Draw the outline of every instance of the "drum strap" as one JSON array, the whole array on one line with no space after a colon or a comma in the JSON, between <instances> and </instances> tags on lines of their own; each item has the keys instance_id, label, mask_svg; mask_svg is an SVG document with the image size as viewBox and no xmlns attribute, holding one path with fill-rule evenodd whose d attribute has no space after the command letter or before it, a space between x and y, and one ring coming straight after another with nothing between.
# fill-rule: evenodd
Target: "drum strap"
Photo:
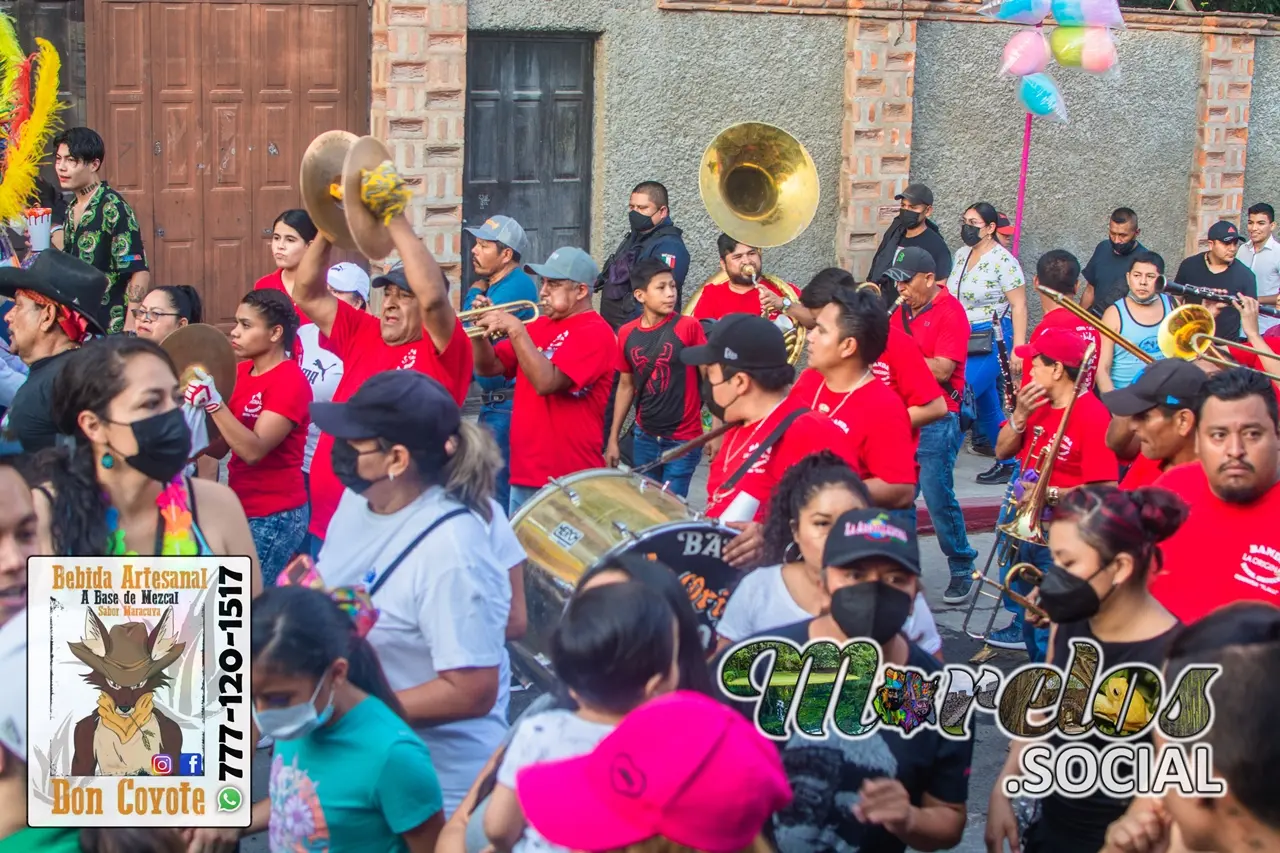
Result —
<instances>
[{"instance_id":1,"label":"drum strap","mask_svg":"<svg viewBox=\"0 0 1280 853\"><path fill-rule=\"evenodd\" d=\"M718 493L727 493L733 490L739 482L764 453L772 447L782 436L788 427L802 415L807 414L810 410L806 408L801 408L788 413L754 450L732 476L719 487Z\"/></svg>"},{"instance_id":2,"label":"drum strap","mask_svg":"<svg viewBox=\"0 0 1280 853\"><path fill-rule=\"evenodd\" d=\"M367 593L371 598L376 594L402 562L434 531L443 524L453 518L469 513L469 509L464 507L455 509L446 513L434 521L425 529L406 547L377 579Z\"/></svg>"}]
</instances>

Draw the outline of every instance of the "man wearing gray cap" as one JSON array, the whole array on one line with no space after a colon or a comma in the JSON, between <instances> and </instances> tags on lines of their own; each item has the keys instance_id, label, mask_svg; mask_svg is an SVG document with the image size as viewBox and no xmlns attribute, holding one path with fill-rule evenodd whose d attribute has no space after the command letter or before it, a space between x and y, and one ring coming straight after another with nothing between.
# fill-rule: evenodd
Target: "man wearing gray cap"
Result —
<instances>
[{"instance_id":1,"label":"man wearing gray cap","mask_svg":"<svg viewBox=\"0 0 1280 853\"><path fill-rule=\"evenodd\" d=\"M476 374L516 378L512 419L509 511L512 515L552 478L604 465L602 442L606 403L610 390L618 342L610 326L591 306L592 286L600 270L586 251L568 247L555 250L543 265L527 264L525 270L541 278L542 316L528 325L509 312L493 312L476 322L491 335L472 339ZM489 336L504 338L494 345Z\"/></svg>"},{"instance_id":2,"label":"man wearing gray cap","mask_svg":"<svg viewBox=\"0 0 1280 853\"><path fill-rule=\"evenodd\" d=\"M866 281L878 284L887 269L893 265L898 249L913 246L924 249L934 258L938 281L946 281L952 269L952 255L936 224L932 220L934 197L930 188L922 183L911 183L895 199L901 203L900 211L884 234L873 258ZM882 296L887 306L898 298L893 286L882 287Z\"/></svg>"},{"instance_id":3,"label":"man wearing gray cap","mask_svg":"<svg viewBox=\"0 0 1280 853\"><path fill-rule=\"evenodd\" d=\"M522 226L512 217L498 215L487 219L480 227L469 227L464 230L476 239L470 253L473 270L478 278L463 297L462 311L521 301L538 302L538 289L533 279L522 267L522 258L528 253L529 242ZM503 453L505 464L498 476L495 498L505 510L509 503L510 433L515 381L502 376L490 377L477 374L476 380L481 389L482 403L479 422L489 430ZM513 312L521 320L529 319L532 310Z\"/></svg>"}]
</instances>

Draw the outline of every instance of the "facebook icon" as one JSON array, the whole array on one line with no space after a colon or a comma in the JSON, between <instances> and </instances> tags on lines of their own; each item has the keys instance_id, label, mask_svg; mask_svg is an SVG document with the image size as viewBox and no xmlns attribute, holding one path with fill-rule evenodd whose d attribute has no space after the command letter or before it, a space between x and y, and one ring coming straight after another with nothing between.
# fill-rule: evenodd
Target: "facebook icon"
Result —
<instances>
[{"instance_id":1,"label":"facebook icon","mask_svg":"<svg viewBox=\"0 0 1280 853\"><path fill-rule=\"evenodd\" d=\"M178 769L178 774L182 776L198 776L203 775L203 758L202 754L196 753L181 753Z\"/></svg>"}]
</instances>

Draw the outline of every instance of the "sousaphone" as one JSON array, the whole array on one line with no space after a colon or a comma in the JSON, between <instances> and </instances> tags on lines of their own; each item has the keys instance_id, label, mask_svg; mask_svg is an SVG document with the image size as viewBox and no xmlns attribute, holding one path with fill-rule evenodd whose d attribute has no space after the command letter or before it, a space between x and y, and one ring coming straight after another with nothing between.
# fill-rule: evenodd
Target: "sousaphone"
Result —
<instances>
[{"instance_id":1,"label":"sousaphone","mask_svg":"<svg viewBox=\"0 0 1280 853\"><path fill-rule=\"evenodd\" d=\"M311 142L302 159L299 182L304 207L317 227L339 248L358 251L371 260L381 260L390 255L394 247L389 231L359 199L362 172L393 158L382 141L370 136L360 137L345 131L336 130L322 133Z\"/></svg>"},{"instance_id":2,"label":"sousaphone","mask_svg":"<svg viewBox=\"0 0 1280 853\"><path fill-rule=\"evenodd\" d=\"M197 368L212 376L215 387L224 401L229 401L235 386L237 359L226 335L214 326L206 324L188 324L171 333L161 342L161 346L174 362L178 373L180 388L185 388L193 378ZM207 422L211 441L219 434L211 418Z\"/></svg>"}]
</instances>

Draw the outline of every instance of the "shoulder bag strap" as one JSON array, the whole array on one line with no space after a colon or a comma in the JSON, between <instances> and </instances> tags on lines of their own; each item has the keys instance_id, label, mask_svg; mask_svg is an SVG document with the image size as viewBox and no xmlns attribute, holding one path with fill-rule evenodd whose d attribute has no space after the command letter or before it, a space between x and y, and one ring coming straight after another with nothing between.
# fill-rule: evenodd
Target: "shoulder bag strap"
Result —
<instances>
[{"instance_id":1,"label":"shoulder bag strap","mask_svg":"<svg viewBox=\"0 0 1280 853\"><path fill-rule=\"evenodd\" d=\"M656 353L644 375L644 379L636 385L633 405L638 418L640 410L641 398L649 380L657 368L657 355ZM677 314L671 322L661 327L659 332L657 349L660 354L662 345L670 339L679 339L675 334L675 326L679 321L681 315Z\"/></svg>"},{"instance_id":2,"label":"shoulder bag strap","mask_svg":"<svg viewBox=\"0 0 1280 853\"><path fill-rule=\"evenodd\" d=\"M732 490L764 453L780 440L786 429L801 416L809 412L808 408L794 410L786 415L727 481L720 486L719 492L727 492Z\"/></svg>"},{"instance_id":3,"label":"shoulder bag strap","mask_svg":"<svg viewBox=\"0 0 1280 853\"><path fill-rule=\"evenodd\" d=\"M451 519L471 512L463 506L446 513L434 521L413 540L380 575L368 591L370 599L376 594L402 562L416 549L418 545L440 526Z\"/></svg>"}]
</instances>

